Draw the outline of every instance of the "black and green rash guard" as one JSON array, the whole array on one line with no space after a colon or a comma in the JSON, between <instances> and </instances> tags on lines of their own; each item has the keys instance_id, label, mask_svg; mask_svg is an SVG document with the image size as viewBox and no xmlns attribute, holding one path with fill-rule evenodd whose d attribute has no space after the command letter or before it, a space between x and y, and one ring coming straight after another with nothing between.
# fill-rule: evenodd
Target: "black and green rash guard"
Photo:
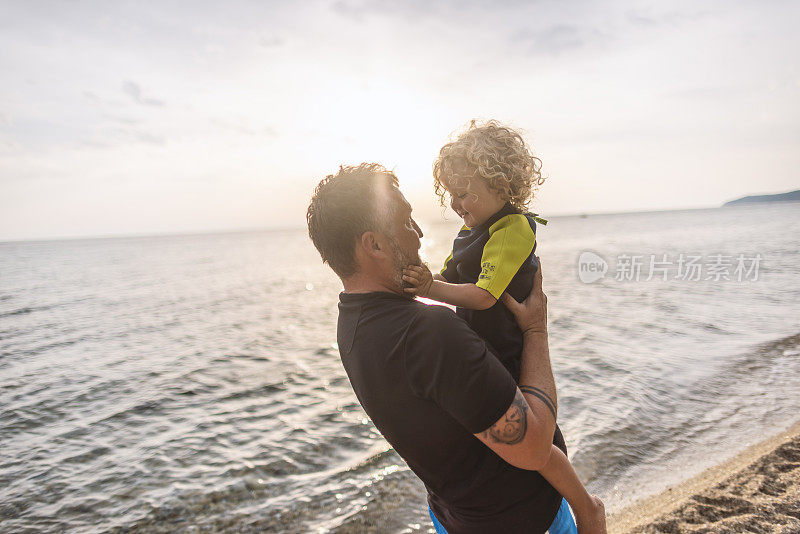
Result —
<instances>
[{"instance_id":1,"label":"black and green rash guard","mask_svg":"<svg viewBox=\"0 0 800 534\"><path fill-rule=\"evenodd\" d=\"M511 373L515 381L519 379L522 344L522 335L511 313L499 300L503 292L507 292L520 303L527 297L532 287L533 276L539 266L534 253L536 247L535 234L537 220L546 223L531 213L522 213L508 203L483 224L471 228L464 226L455 238L452 251L440 273L449 284L473 283L492 294L499 301L487 310L475 310L458 307L456 312L477 333L492 346L503 364Z\"/></svg>"}]
</instances>

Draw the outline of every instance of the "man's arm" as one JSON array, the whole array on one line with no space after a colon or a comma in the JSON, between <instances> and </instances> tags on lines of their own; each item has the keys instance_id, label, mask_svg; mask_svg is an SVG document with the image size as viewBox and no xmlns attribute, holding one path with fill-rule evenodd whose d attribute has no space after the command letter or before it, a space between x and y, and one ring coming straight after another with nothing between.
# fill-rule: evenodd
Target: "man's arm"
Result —
<instances>
[{"instance_id":1,"label":"man's arm","mask_svg":"<svg viewBox=\"0 0 800 534\"><path fill-rule=\"evenodd\" d=\"M519 388L514 399L505 414L486 430L474 435L510 464L523 469L537 470L547 464L550 456L557 412L557 400L554 380L550 363L547 332L546 297L542 290L541 262L533 281L532 292L522 304L518 303L507 294L503 294L503 302L513 314L523 334L523 347Z\"/></svg>"}]
</instances>

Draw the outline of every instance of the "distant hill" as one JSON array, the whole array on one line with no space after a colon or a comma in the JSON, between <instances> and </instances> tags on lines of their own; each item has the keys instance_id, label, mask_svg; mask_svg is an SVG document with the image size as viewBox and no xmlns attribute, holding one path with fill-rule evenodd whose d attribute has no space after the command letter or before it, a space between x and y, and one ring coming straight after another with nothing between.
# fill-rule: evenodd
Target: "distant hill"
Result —
<instances>
[{"instance_id":1,"label":"distant hill","mask_svg":"<svg viewBox=\"0 0 800 534\"><path fill-rule=\"evenodd\" d=\"M778 194L746 196L735 200L724 203L723 206L737 205L754 203L777 202L800 202L800 190L796 190L790 192Z\"/></svg>"}]
</instances>

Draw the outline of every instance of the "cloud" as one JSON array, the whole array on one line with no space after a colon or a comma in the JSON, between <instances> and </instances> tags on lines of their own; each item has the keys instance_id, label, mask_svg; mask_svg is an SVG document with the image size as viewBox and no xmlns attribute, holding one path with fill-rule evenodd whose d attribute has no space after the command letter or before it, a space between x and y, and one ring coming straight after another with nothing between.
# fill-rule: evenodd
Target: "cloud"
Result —
<instances>
[{"instance_id":1,"label":"cloud","mask_svg":"<svg viewBox=\"0 0 800 534\"><path fill-rule=\"evenodd\" d=\"M592 28L585 28L568 24L560 24L541 30L524 30L514 35L513 41L526 45L530 53L534 55L548 55L555 56L572 51L603 43L611 38L599 30Z\"/></svg>"},{"instance_id":2,"label":"cloud","mask_svg":"<svg viewBox=\"0 0 800 534\"><path fill-rule=\"evenodd\" d=\"M661 26L669 26L676 27L688 22L700 19L706 16L706 13L702 11L686 11L684 12L673 10L661 13L654 13L648 10L632 9L627 12L626 19L633 26L648 28L653 28Z\"/></svg>"},{"instance_id":3,"label":"cloud","mask_svg":"<svg viewBox=\"0 0 800 534\"><path fill-rule=\"evenodd\" d=\"M108 148L113 146L112 144L107 142L95 140L83 140L79 142L80 147L93 148Z\"/></svg>"},{"instance_id":4,"label":"cloud","mask_svg":"<svg viewBox=\"0 0 800 534\"><path fill-rule=\"evenodd\" d=\"M160 100L143 96L140 85L130 80L125 80L122 85L123 91L131 97L136 102L144 105L155 106L163 106L164 102Z\"/></svg>"},{"instance_id":5,"label":"cloud","mask_svg":"<svg viewBox=\"0 0 800 534\"><path fill-rule=\"evenodd\" d=\"M377 0L338 0L331 5L334 12L345 17L361 22L365 16L376 15L403 16L411 20L435 14L440 11L441 5L423 0L412 0L405 2L385 2Z\"/></svg>"},{"instance_id":6,"label":"cloud","mask_svg":"<svg viewBox=\"0 0 800 534\"><path fill-rule=\"evenodd\" d=\"M119 123L123 126L103 129L93 136L81 140L78 145L92 149L105 149L125 147L131 147L135 145L140 144L162 147L166 145L167 137L139 127L131 127L136 122L123 119L119 119L110 117L107 119Z\"/></svg>"},{"instance_id":7,"label":"cloud","mask_svg":"<svg viewBox=\"0 0 800 534\"><path fill-rule=\"evenodd\" d=\"M11 138L7 136L0 132L0 153L7 152L16 151L21 148L19 144Z\"/></svg>"},{"instance_id":8,"label":"cloud","mask_svg":"<svg viewBox=\"0 0 800 534\"><path fill-rule=\"evenodd\" d=\"M153 134L148 132L140 131L134 131L133 134L135 139L141 142L157 146L164 146L166 142L163 136Z\"/></svg>"},{"instance_id":9,"label":"cloud","mask_svg":"<svg viewBox=\"0 0 800 534\"><path fill-rule=\"evenodd\" d=\"M103 114L102 117L110 121L128 126L134 126L141 123L143 121L127 117L113 115L107 114Z\"/></svg>"},{"instance_id":10,"label":"cloud","mask_svg":"<svg viewBox=\"0 0 800 534\"><path fill-rule=\"evenodd\" d=\"M253 137L263 136L266 137L277 137L277 131L272 126L252 126L249 122L240 119L236 120L232 119L216 118L212 118L210 122L215 127L225 130L231 131L243 135Z\"/></svg>"},{"instance_id":11,"label":"cloud","mask_svg":"<svg viewBox=\"0 0 800 534\"><path fill-rule=\"evenodd\" d=\"M281 37L262 37L259 41L259 46L266 48L276 48L282 46L285 42Z\"/></svg>"},{"instance_id":12,"label":"cloud","mask_svg":"<svg viewBox=\"0 0 800 534\"><path fill-rule=\"evenodd\" d=\"M637 26L652 27L656 26L660 23L656 18L646 13L634 10L632 10L627 13L627 18L630 23Z\"/></svg>"},{"instance_id":13,"label":"cloud","mask_svg":"<svg viewBox=\"0 0 800 534\"><path fill-rule=\"evenodd\" d=\"M341 15L361 22L365 16L374 15L403 16L411 20L427 17L440 17L445 14L458 16L475 12L495 12L529 6L532 3L528 0L497 0L491 4L478 0L460 0L441 2L430 2L426 0L408 0L404 2L388 2L381 0L337 0L332 5L333 11Z\"/></svg>"}]
</instances>

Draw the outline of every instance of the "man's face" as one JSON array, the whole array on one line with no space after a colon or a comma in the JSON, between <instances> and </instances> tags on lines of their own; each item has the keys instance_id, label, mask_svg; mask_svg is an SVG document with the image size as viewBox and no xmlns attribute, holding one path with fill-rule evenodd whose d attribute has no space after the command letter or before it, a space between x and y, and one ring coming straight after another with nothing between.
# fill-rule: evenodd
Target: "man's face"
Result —
<instances>
[{"instance_id":1,"label":"man's face","mask_svg":"<svg viewBox=\"0 0 800 534\"><path fill-rule=\"evenodd\" d=\"M390 233L389 237L394 253L393 276L399 287L406 287L402 279L402 269L409 265L418 265L422 263L418 252L421 245L420 240L423 234L421 230L411 215L412 209L410 205L399 191L395 190L393 215L389 227Z\"/></svg>"}]
</instances>

